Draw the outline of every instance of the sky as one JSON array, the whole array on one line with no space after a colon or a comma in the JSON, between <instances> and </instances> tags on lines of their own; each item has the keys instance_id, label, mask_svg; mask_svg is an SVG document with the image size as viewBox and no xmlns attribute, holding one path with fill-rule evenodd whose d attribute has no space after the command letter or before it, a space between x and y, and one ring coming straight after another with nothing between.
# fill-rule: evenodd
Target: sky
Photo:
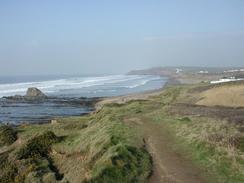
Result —
<instances>
[{"instance_id":1,"label":"sky","mask_svg":"<svg viewBox=\"0 0 244 183\"><path fill-rule=\"evenodd\" d=\"M41 75L72 74L105 74L124 73L133 69L140 69L159 66L209 66L213 67L224 66L244 66L244 0L238 0L40 0L0 0L0 75Z\"/></svg>"}]
</instances>

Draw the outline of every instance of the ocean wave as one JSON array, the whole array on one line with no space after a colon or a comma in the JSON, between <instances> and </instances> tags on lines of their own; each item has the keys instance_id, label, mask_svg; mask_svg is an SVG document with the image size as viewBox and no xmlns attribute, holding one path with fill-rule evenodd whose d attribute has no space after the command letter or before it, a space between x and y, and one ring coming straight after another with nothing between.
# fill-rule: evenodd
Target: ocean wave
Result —
<instances>
[{"instance_id":1,"label":"ocean wave","mask_svg":"<svg viewBox=\"0 0 244 183\"><path fill-rule=\"evenodd\" d=\"M116 88L120 88L122 87L126 88L131 89L145 85L149 82L155 80L160 79L160 76L150 76L130 75L108 75L110 76L90 77L75 77L65 78L53 80L33 82L12 83L10 84L0 84L0 97L4 96L19 95L24 95L28 87L37 87L45 93L50 94L59 94L59 92L63 92L71 90L78 90L85 89L88 93L90 88L90 92L97 91L101 92L102 91L116 91Z\"/></svg>"},{"instance_id":2,"label":"ocean wave","mask_svg":"<svg viewBox=\"0 0 244 183\"><path fill-rule=\"evenodd\" d=\"M127 88L131 88L130 89L134 88L145 85L146 84L151 81L153 80L144 80L140 82L140 83L128 86L124 86Z\"/></svg>"}]
</instances>

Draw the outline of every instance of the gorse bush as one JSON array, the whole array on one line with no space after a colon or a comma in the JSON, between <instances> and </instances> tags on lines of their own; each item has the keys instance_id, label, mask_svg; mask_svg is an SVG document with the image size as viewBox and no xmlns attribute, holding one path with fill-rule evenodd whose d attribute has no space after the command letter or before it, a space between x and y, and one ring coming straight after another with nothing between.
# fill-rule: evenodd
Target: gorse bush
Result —
<instances>
[{"instance_id":1,"label":"gorse bush","mask_svg":"<svg viewBox=\"0 0 244 183\"><path fill-rule=\"evenodd\" d=\"M110 164L107 164L101 171L97 171L100 172L94 177L90 180L86 182L89 183L111 183L115 182L120 183L131 183L142 182L146 181L148 176L150 175L150 171L152 167L150 156L146 151L146 150L142 148L138 148L130 146L119 144L121 145L117 145L116 154L115 156L111 158Z\"/></svg>"},{"instance_id":2,"label":"gorse bush","mask_svg":"<svg viewBox=\"0 0 244 183\"><path fill-rule=\"evenodd\" d=\"M0 128L0 146L7 145L9 145L13 143L17 140L17 132L11 127L7 125L1 125Z\"/></svg>"},{"instance_id":3,"label":"gorse bush","mask_svg":"<svg viewBox=\"0 0 244 183\"><path fill-rule=\"evenodd\" d=\"M17 158L19 159L23 159L39 157L46 157L46 155L49 149L52 144L58 142L58 138L53 132L49 131L48 131L40 135L35 137L31 139L22 147L20 149L17 154Z\"/></svg>"},{"instance_id":4,"label":"gorse bush","mask_svg":"<svg viewBox=\"0 0 244 183\"><path fill-rule=\"evenodd\" d=\"M17 169L15 165L12 163L8 161L8 157L7 153L2 153L4 154L0 154L0 183L7 183L14 182L14 179L17 173Z\"/></svg>"}]
</instances>

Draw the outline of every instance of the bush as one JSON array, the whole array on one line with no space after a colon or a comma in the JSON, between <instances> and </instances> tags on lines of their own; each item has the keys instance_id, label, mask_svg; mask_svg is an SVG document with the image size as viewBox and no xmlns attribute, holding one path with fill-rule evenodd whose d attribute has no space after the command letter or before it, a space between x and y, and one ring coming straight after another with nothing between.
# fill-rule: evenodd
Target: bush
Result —
<instances>
[{"instance_id":1,"label":"bush","mask_svg":"<svg viewBox=\"0 0 244 183\"><path fill-rule=\"evenodd\" d=\"M142 182L146 180L149 176L151 172L151 168L152 164L149 154L142 148L138 148L130 146L126 146L122 145L118 147L117 151L117 155L111 158L111 164L106 166L97 176L86 182L89 183L112 183L116 182L131 183Z\"/></svg>"},{"instance_id":2,"label":"bush","mask_svg":"<svg viewBox=\"0 0 244 183\"><path fill-rule=\"evenodd\" d=\"M14 179L17 173L17 169L15 165L12 163L8 161L8 155L5 153L1 154L0 155L0 183L7 183L14 182Z\"/></svg>"},{"instance_id":3,"label":"bush","mask_svg":"<svg viewBox=\"0 0 244 183\"><path fill-rule=\"evenodd\" d=\"M35 137L31 139L18 151L17 156L18 159L23 159L39 157L45 157L48 155L46 155L49 149L52 144L58 142L58 138L53 132L49 131L48 131L43 134Z\"/></svg>"},{"instance_id":4,"label":"bush","mask_svg":"<svg viewBox=\"0 0 244 183\"><path fill-rule=\"evenodd\" d=\"M6 145L10 145L16 141L17 139L17 134L15 130L11 127L7 125L1 125L0 128L0 146Z\"/></svg>"},{"instance_id":5,"label":"bush","mask_svg":"<svg viewBox=\"0 0 244 183\"><path fill-rule=\"evenodd\" d=\"M244 152L244 137L239 137L237 147L241 152Z\"/></svg>"},{"instance_id":6,"label":"bush","mask_svg":"<svg viewBox=\"0 0 244 183\"><path fill-rule=\"evenodd\" d=\"M184 117L179 119L181 121L187 122L191 122L191 119L188 117Z\"/></svg>"}]
</instances>

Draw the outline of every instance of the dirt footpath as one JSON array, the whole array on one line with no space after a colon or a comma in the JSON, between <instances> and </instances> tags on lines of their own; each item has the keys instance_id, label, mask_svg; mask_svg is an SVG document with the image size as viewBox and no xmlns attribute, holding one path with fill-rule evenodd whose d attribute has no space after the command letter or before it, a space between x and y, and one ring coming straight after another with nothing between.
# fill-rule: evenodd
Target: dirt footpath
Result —
<instances>
[{"instance_id":1,"label":"dirt footpath","mask_svg":"<svg viewBox=\"0 0 244 183\"><path fill-rule=\"evenodd\" d=\"M129 125L131 125L143 131L144 136L146 143L147 148L151 155L153 159L153 174L148 183L206 183L203 177L201 170L194 166L191 161L187 159L174 149L174 142L173 138L163 123L159 124L153 123L149 119L141 118L129 118L124 121Z\"/></svg>"}]
</instances>

